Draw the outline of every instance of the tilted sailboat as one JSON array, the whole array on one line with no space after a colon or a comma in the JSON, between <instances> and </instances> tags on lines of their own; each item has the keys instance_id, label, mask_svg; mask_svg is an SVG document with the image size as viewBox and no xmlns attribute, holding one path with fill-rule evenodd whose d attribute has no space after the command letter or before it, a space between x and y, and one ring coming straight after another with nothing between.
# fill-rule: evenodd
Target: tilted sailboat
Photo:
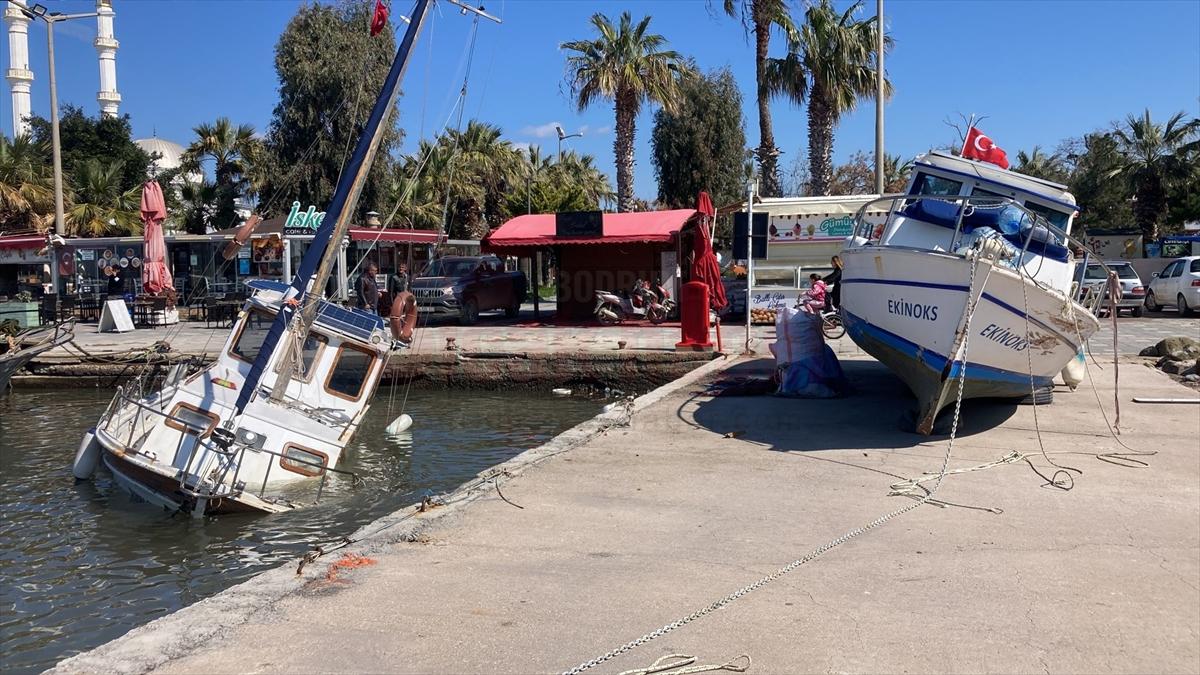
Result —
<instances>
[{"instance_id":1,"label":"tilted sailboat","mask_svg":"<svg viewBox=\"0 0 1200 675\"><path fill-rule=\"evenodd\" d=\"M394 318L391 331L377 314L333 305L321 297L368 173L379 148L385 120L394 104L413 44L422 27L431 0L418 0L391 67L322 223L290 284L265 281L245 282L254 293L246 303L216 360L196 373L175 369L155 391L147 392L141 379L121 387L94 429L85 434L75 461L74 476L88 478L101 460L110 469L118 484L149 503L198 515L238 512L278 512L293 508L297 482L315 488L318 497L330 472L343 473L334 468L366 413L391 351L403 347L401 322Z\"/></svg>"},{"instance_id":2,"label":"tilted sailboat","mask_svg":"<svg viewBox=\"0 0 1200 675\"><path fill-rule=\"evenodd\" d=\"M906 195L876 199L862 208L856 230L843 250L842 311L849 335L860 347L889 367L907 384L918 400L917 432L930 434L938 411L951 402L958 388L950 386L959 376L958 359L966 346L964 397L1046 397L1055 376L1082 351L1085 342L1100 326L1091 309L1075 301L1073 245L1080 251L1087 248L1071 239L1070 230L1077 208L1073 196L1062 186L972 160L934 152L917 158ZM880 231L860 216L878 203L891 201L889 218ZM968 336L966 317L969 297L975 309Z\"/></svg>"}]
</instances>

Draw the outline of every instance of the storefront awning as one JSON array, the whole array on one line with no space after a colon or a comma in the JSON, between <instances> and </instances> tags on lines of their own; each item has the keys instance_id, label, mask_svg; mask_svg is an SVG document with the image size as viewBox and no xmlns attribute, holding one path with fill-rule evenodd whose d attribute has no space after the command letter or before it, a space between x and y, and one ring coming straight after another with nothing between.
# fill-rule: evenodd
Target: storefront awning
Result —
<instances>
[{"instance_id":1,"label":"storefront awning","mask_svg":"<svg viewBox=\"0 0 1200 675\"><path fill-rule=\"evenodd\" d=\"M0 236L0 249L40 249L47 245L46 236L42 234L22 234L16 235Z\"/></svg>"},{"instance_id":2,"label":"storefront awning","mask_svg":"<svg viewBox=\"0 0 1200 675\"><path fill-rule=\"evenodd\" d=\"M556 237L556 215L552 213L519 216L508 221L485 237L480 245L485 252L501 253L514 248L588 244L670 243L687 222L697 214L693 209L674 210L630 213L605 213L602 217L603 235L598 237Z\"/></svg>"}]
</instances>

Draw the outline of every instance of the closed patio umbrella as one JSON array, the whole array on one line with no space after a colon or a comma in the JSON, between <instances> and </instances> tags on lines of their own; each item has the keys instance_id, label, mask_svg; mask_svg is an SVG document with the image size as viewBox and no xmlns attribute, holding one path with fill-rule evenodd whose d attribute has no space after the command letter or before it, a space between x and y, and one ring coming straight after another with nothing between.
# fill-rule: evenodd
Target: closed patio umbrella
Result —
<instances>
[{"instance_id":1,"label":"closed patio umbrella","mask_svg":"<svg viewBox=\"0 0 1200 675\"><path fill-rule=\"evenodd\" d=\"M713 250L710 232L715 216L715 209L707 192L703 191L699 193L696 209L700 214L700 221L693 239L693 249L694 257L691 275L693 279L707 284L709 291L709 304L712 309L719 310L728 304L721 278L719 263Z\"/></svg>"},{"instance_id":2,"label":"closed patio umbrella","mask_svg":"<svg viewBox=\"0 0 1200 675\"><path fill-rule=\"evenodd\" d=\"M166 213L162 190L156 181L147 181L143 187L140 210L144 226L144 250L142 270L142 283L146 293L158 295L165 290L174 290L172 276L166 264L166 252L162 226Z\"/></svg>"}]
</instances>

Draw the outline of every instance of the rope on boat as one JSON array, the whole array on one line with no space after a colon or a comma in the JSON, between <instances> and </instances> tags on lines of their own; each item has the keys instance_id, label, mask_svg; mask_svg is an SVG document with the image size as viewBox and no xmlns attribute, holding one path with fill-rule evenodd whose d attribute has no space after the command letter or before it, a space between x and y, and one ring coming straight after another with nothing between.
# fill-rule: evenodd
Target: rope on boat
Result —
<instances>
[{"instance_id":1,"label":"rope on boat","mask_svg":"<svg viewBox=\"0 0 1200 675\"><path fill-rule=\"evenodd\" d=\"M940 470L935 476L935 483L926 495L909 504L886 514L865 525L849 531L760 579L729 594L694 612L566 671L562 675L577 675L688 624L726 606L854 538L879 527L896 518L932 501L949 471L948 467L960 420L967 365L967 358L971 323L983 291L975 292L976 272L982 260L976 255L967 256L972 262L967 298L964 308L961 348L950 359L958 360L960 364L952 427Z\"/></svg>"}]
</instances>

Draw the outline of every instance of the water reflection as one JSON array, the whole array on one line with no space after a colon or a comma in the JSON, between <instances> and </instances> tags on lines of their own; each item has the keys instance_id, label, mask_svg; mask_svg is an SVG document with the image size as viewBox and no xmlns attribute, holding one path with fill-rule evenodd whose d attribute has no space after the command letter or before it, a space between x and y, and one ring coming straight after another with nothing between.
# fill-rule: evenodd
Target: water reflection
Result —
<instances>
[{"instance_id":1,"label":"water reflection","mask_svg":"<svg viewBox=\"0 0 1200 675\"><path fill-rule=\"evenodd\" d=\"M399 412L399 396L389 412L390 392L383 388L339 467L354 471L365 480L357 486L336 474L329 479L321 506L267 517L229 516L197 521L133 503L102 468L93 481L75 484L69 469L80 435L95 421L111 397L111 391L15 392L0 401L0 616L0 660L6 672L38 671L65 657L113 639L136 626L234 585L257 571L291 560L314 544L347 535L366 522L430 494L441 493L598 412L599 403L581 400L479 392L413 392L406 410L417 421L411 430L389 438L383 430Z\"/></svg>"}]
</instances>

